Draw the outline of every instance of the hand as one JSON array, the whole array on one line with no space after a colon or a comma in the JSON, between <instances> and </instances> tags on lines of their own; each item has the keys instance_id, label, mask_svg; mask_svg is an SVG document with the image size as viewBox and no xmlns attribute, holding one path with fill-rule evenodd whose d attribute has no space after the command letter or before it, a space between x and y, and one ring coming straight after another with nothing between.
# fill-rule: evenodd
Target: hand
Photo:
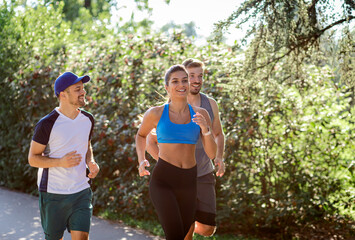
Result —
<instances>
[{"instance_id":1,"label":"hand","mask_svg":"<svg viewBox=\"0 0 355 240\"><path fill-rule=\"evenodd\" d=\"M205 118L201 113L198 112L193 116L192 121L194 122L198 125L200 126L202 133L207 133L209 131L207 122Z\"/></svg>"},{"instance_id":2,"label":"hand","mask_svg":"<svg viewBox=\"0 0 355 240\"><path fill-rule=\"evenodd\" d=\"M222 177L224 175L225 171L225 165L222 159L221 158L217 158L213 161L215 162L215 166L217 167L217 171L216 175L219 177Z\"/></svg>"},{"instance_id":3,"label":"hand","mask_svg":"<svg viewBox=\"0 0 355 240\"><path fill-rule=\"evenodd\" d=\"M90 173L88 175L89 178L95 178L97 175L100 169L97 163L93 161L91 161L87 164L90 171Z\"/></svg>"},{"instance_id":4,"label":"hand","mask_svg":"<svg viewBox=\"0 0 355 240\"><path fill-rule=\"evenodd\" d=\"M150 175L150 172L149 171L145 169L145 167L149 167L150 165L147 159L143 160L139 165L138 170L139 170L139 174L141 177L146 175Z\"/></svg>"},{"instance_id":5,"label":"hand","mask_svg":"<svg viewBox=\"0 0 355 240\"><path fill-rule=\"evenodd\" d=\"M77 154L76 152L78 151L73 151L68 153L64 156L65 157L60 158L60 167L69 168L74 167L80 164L82 158L81 154Z\"/></svg>"}]
</instances>

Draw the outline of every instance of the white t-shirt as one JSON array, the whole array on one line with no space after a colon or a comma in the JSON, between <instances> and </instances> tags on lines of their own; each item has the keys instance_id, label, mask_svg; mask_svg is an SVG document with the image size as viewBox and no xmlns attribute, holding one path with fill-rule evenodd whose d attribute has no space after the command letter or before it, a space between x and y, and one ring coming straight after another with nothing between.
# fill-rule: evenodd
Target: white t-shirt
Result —
<instances>
[{"instance_id":1,"label":"white t-shirt","mask_svg":"<svg viewBox=\"0 0 355 240\"><path fill-rule=\"evenodd\" d=\"M87 176L86 154L88 150L88 144L92 134L94 123L94 119L92 115L84 110L80 110L80 112L75 119L70 119L64 115L56 108L49 114L40 120L37 124L35 130L34 135L32 140L41 144L46 145L44 155L53 158L60 158L70 152L75 151L82 156L81 163L77 166L69 168L58 167L44 168L39 168L37 182L39 189L39 191L44 192L60 194L71 194L79 192L90 187L89 180Z\"/></svg>"}]
</instances>

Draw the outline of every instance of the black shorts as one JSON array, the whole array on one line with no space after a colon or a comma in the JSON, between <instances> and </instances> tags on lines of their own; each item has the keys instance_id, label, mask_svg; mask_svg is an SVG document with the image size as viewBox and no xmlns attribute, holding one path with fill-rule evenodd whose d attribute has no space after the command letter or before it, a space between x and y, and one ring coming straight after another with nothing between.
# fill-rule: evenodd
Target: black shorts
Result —
<instances>
[{"instance_id":1,"label":"black shorts","mask_svg":"<svg viewBox=\"0 0 355 240\"><path fill-rule=\"evenodd\" d=\"M197 178L197 202L195 220L203 224L212 226L216 226L216 201L215 186L216 182L214 174L212 172L205 175Z\"/></svg>"}]
</instances>

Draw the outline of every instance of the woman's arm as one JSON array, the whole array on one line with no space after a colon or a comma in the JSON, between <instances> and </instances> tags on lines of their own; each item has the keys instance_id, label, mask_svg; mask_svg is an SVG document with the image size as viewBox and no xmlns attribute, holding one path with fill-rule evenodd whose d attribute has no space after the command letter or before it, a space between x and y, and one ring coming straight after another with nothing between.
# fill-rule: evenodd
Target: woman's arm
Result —
<instances>
[{"instance_id":1,"label":"woman's arm","mask_svg":"<svg viewBox=\"0 0 355 240\"><path fill-rule=\"evenodd\" d=\"M158 145L156 132L153 129L148 135L146 139L146 151L156 160L158 160L159 156L159 149Z\"/></svg>"},{"instance_id":2,"label":"woman's arm","mask_svg":"<svg viewBox=\"0 0 355 240\"><path fill-rule=\"evenodd\" d=\"M159 107L154 107L156 108L151 108L145 113L141 124L136 135L135 141L136 143L136 150L138 158L139 168L138 166L140 176L150 175L149 171L145 169L146 166L149 167L149 163L146 159L145 155L146 143L146 138L147 136L153 128L155 128L159 119L160 118L158 113L159 111Z\"/></svg>"}]
</instances>

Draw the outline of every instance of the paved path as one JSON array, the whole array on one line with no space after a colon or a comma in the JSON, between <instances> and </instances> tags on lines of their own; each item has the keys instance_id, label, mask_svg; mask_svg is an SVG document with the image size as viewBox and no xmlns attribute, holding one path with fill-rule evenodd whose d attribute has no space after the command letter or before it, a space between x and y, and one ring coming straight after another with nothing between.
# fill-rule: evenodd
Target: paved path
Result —
<instances>
[{"instance_id":1,"label":"paved path","mask_svg":"<svg viewBox=\"0 0 355 240\"><path fill-rule=\"evenodd\" d=\"M13 191L0 187L0 240L45 240L40 221L40 216L38 206L38 198L30 195ZM151 240L153 239L158 240L159 238L150 235L144 232L126 226L122 224L108 221L93 217L90 234L90 240L139 240ZM68 240L71 239L70 234L65 230L64 240Z\"/></svg>"}]
</instances>

